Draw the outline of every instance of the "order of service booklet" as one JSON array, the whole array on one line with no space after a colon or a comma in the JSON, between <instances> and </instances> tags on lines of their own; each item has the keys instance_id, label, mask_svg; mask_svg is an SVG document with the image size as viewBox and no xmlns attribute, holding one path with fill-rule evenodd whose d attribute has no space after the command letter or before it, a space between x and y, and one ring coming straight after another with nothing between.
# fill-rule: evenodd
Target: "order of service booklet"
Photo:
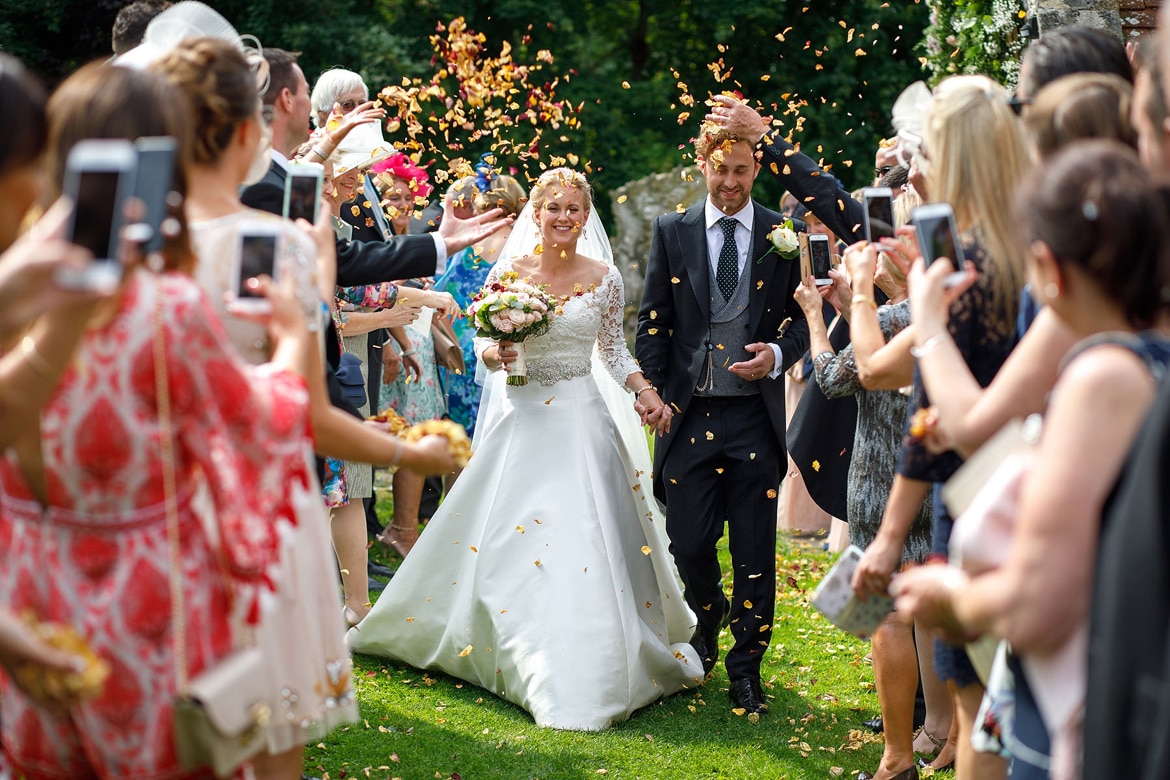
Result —
<instances>
[{"instance_id":1,"label":"order of service booklet","mask_svg":"<svg viewBox=\"0 0 1170 780\"><path fill-rule=\"evenodd\" d=\"M887 595L870 595L864 602L857 597L851 586L851 580L863 553L860 548L850 545L842 554L814 591L810 602L834 625L842 630L861 638L868 638L893 609L893 599Z\"/></svg>"}]
</instances>

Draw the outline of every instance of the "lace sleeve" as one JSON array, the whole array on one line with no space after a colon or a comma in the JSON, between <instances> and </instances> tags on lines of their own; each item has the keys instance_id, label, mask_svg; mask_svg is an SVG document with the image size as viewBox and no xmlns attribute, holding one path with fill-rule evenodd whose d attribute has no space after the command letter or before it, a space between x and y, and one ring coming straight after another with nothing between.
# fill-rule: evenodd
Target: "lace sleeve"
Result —
<instances>
[{"instance_id":1,"label":"lace sleeve","mask_svg":"<svg viewBox=\"0 0 1170 780\"><path fill-rule=\"evenodd\" d=\"M831 399L851 396L863 389L859 377L852 344L835 354L827 350L813 357L813 365L817 382L825 396Z\"/></svg>"},{"instance_id":2,"label":"lace sleeve","mask_svg":"<svg viewBox=\"0 0 1170 780\"><path fill-rule=\"evenodd\" d=\"M640 368L630 353L624 337L623 323L624 305L624 288L622 279L616 268L611 268L602 284L599 294L602 318L597 341L599 354L607 369L619 386L625 388L627 378L632 374L640 372Z\"/></svg>"}]
</instances>

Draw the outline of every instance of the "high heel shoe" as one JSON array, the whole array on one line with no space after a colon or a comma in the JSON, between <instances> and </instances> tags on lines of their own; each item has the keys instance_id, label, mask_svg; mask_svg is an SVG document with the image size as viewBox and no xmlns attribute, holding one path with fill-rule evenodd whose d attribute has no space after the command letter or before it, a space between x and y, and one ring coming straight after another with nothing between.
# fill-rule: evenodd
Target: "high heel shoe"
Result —
<instances>
[{"instance_id":1,"label":"high heel shoe","mask_svg":"<svg viewBox=\"0 0 1170 780\"><path fill-rule=\"evenodd\" d=\"M376 537L378 541L393 548L401 557L405 558L419 538L418 525L403 525L395 523L388 524L383 532Z\"/></svg>"},{"instance_id":2,"label":"high heel shoe","mask_svg":"<svg viewBox=\"0 0 1170 780\"><path fill-rule=\"evenodd\" d=\"M891 777L890 780L919 780L918 768L915 764L911 764L907 769ZM857 780L873 780L874 775L863 771L857 775Z\"/></svg>"}]
</instances>

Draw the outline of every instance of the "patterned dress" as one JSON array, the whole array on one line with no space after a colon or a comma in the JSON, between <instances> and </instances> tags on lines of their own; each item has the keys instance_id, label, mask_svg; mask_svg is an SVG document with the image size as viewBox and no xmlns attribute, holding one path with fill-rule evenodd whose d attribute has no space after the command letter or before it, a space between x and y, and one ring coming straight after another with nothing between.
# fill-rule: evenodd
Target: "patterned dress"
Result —
<instances>
[{"instance_id":1,"label":"patterned dress","mask_svg":"<svg viewBox=\"0 0 1170 780\"><path fill-rule=\"evenodd\" d=\"M446 388L448 414L451 419L465 427L469 435L473 435L483 387L475 382L477 362L474 347L475 329L466 318L457 318L452 326L462 348L466 370L461 376L440 368L440 374ZM435 283L436 290L450 293L465 313L475 294L480 291L493 265L477 253L474 247L468 247L449 259L446 272Z\"/></svg>"},{"instance_id":2,"label":"patterned dress","mask_svg":"<svg viewBox=\"0 0 1170 780\"><path fill-rule=\"evenodd\" d=\"M58 717L35 706L7 679L0 680L0 712L4 750L18 771L39 778L116 778L124 780L210 776L210 772L185 774L178 767L172 733L175 680L169 575L172 558L168 546L153 349L155 297L166 296L156 324L164 330L173 420L187 662L193 676L232 649L232 593L239 607L252 614L280 555L277 521L296 522L289 498L292 485L303 489L313 481L305 455L308 444L307 393L301 379L267 366L248 367L239 360L207 298L189 278L170 274L159 280L139 270L128 284L117 315L109 325L88 333L40 418L47 504L36 499L14 454L0 459L0 602L17 613L32 611L38 619L72 625L113 671L100 695ZM199 510L209 496L214 506L214 535Z\"/></svg>"}]
</instances>

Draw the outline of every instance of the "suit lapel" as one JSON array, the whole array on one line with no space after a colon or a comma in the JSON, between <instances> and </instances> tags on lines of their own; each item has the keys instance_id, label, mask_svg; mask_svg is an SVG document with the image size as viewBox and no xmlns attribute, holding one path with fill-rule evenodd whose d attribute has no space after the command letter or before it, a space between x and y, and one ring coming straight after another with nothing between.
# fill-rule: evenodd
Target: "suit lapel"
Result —
<instances>
[{"instance_id":1,"label":"suit lapel","mask_svg":"<svg viewBox=\"0 0 1170 780\"><path fill-rule=\"evenodd\" d=\"M751 289L749 293L749 333L755 334L765 308L767 294L778 263L785 262L776 252L768 253L771 246L768 239L768 235L774 227L766 210L753 200L754 214L752 242L748 260L751 276Z\"/></svg>"},{"instance_id":2,"label":"suit lapel","mask_svg":"<svg viewBox=\"0 0 1170 780\"><path fill-rule=\"evenodd\" d=\"M704 213L705 200L687 210L679 224L678 238L680 245L680 252L687 270L687 274L705 321L710 322L710 269L707 246Z\"/></svg>"}]
</instances>

